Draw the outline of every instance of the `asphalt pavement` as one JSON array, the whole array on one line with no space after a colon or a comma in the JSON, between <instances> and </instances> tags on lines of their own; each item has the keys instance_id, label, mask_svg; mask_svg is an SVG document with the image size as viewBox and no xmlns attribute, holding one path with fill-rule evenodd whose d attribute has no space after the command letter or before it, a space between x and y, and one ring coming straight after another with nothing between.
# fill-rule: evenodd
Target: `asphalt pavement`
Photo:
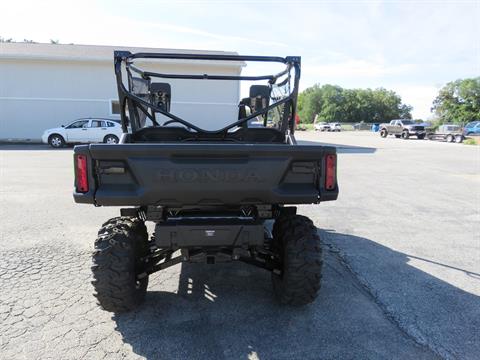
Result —
<instances>
[{"instance_id":1,"label":"asphalt pavement","mask_svg":"<svg viewBox=\"0 0 480 360\"><path fill-rule=\"evenodd\" d=\"M273 297L270 276L267 272L239 263L216 265L181 264L152 275L145 304L131 313L113 316L96 306L90 283L90 254L98 228L105 220L118 214L117 209L74 204L71 194L73 178L72 149L50 150L46 146L0 145L0 359L120 359L207 359L301 359L366 358L372 359L439 358L476 359L480 351L480 235L479 231L480 177L480 147L413 140L382 139L369 133L340 133L299 133L297 137L306 142L321 142L338 145L340 193L339 201L298 208L299 212L313 218L324 241L325 264L322 291L316 302L301 309L279 306Z\"/></svg>"}]
</instances>

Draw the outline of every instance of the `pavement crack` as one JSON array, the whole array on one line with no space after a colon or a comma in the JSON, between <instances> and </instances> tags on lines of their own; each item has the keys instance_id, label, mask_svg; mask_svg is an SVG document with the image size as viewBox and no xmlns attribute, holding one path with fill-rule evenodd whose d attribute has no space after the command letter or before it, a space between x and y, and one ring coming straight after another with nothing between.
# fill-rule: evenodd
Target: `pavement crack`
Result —
<instances>
[{"instance_id":1,"label":"pavement crack","mask_svg":"<svg viewBox=\"0 0 480 360\"><path fill-rule=\"evenodd\" d=\"M411 327L407 327L403 325L399 318L394 315L389 309L389 307L380 300L375 289L373 289L367 281L351 267L345 254L333 244L323 240L323 245L326 249L345 269L352 277L355 282L354 286L360 291L370 298L377 306L388 320L406 336L417 344L418 346L427 348L432 353L441 358L448 359L458 358L445 349L439 349L429 343L426 336L415 326L415 331L412 331ZM323 237L323 239L328 238L328 235Z\"/></svg>"}]
</instances>

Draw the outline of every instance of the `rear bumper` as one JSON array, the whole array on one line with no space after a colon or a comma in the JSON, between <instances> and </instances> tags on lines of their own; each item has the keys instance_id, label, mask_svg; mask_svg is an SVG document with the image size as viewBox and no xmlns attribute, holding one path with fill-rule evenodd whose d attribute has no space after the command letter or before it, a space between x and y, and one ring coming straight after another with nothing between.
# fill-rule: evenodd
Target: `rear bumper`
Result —
<instances>
[{"instance_id":1,"label":"rear bumper","mask_svg":"<svg viewBox=\"0 0 480 360\"><path fill-rule=\"evenodd\" d=\"M104 206L136 206L157 205L170 207L224 205L289 204L309 204L336 199L338 195L338 185L327 191L324 186L325 182L325 154L335 154L336 150L332 147L303 145L238 144L175 144L120 144L116 145L96 144L75 146L74 153L87 155L89 167L89 192L84 194L74 193L74 200L79 203L91 203Z\"/></svg>"}]
</instances>

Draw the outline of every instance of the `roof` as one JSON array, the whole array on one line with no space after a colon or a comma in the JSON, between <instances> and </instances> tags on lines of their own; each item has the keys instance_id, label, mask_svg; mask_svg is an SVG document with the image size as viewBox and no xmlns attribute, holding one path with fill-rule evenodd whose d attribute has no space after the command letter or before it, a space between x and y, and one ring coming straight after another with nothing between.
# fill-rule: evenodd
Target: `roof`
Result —
<instances>
[{"instance_id":1,"label":"roof","mask_svg":"<svg viewBox=\"0 0 480 360\"><path fill-rule=\"evenodd\" d=\"M11 43L0 43L0 59L25 60L73 61L113 62L113 50L125 50L133 53L140 52L169 53L194 54L235 55L239 54L235 52L204 50L182 49L151 48L141 47L115 46L91 45L63 44L32 43L13 42ZM240 67L245 65L243 62L219 61L202 62L204 64L231 66ZM173 60L176 63L184 62L191 63L191 60ZM172 60L157 60L159 61L172 62ZM198 60L194 62L200 63Z\"/></svg>"}]
</instances>

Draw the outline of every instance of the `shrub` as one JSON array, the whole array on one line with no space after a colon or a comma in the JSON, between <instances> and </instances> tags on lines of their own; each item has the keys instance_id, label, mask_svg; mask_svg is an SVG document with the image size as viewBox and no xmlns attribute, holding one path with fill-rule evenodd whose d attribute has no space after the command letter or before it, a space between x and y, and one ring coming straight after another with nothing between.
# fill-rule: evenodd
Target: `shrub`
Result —
<instances>
[{"instance_id":1,"label":"shrub","mask_svg":"<svg viewBox=\"0 0 480 360\"><path fill-rule=\"evenodd\" d=\"M463 144L470 145L480 145L479 141L480 139L472 138L468 138L464 140Z\"/></svg>"}]
</instances>

